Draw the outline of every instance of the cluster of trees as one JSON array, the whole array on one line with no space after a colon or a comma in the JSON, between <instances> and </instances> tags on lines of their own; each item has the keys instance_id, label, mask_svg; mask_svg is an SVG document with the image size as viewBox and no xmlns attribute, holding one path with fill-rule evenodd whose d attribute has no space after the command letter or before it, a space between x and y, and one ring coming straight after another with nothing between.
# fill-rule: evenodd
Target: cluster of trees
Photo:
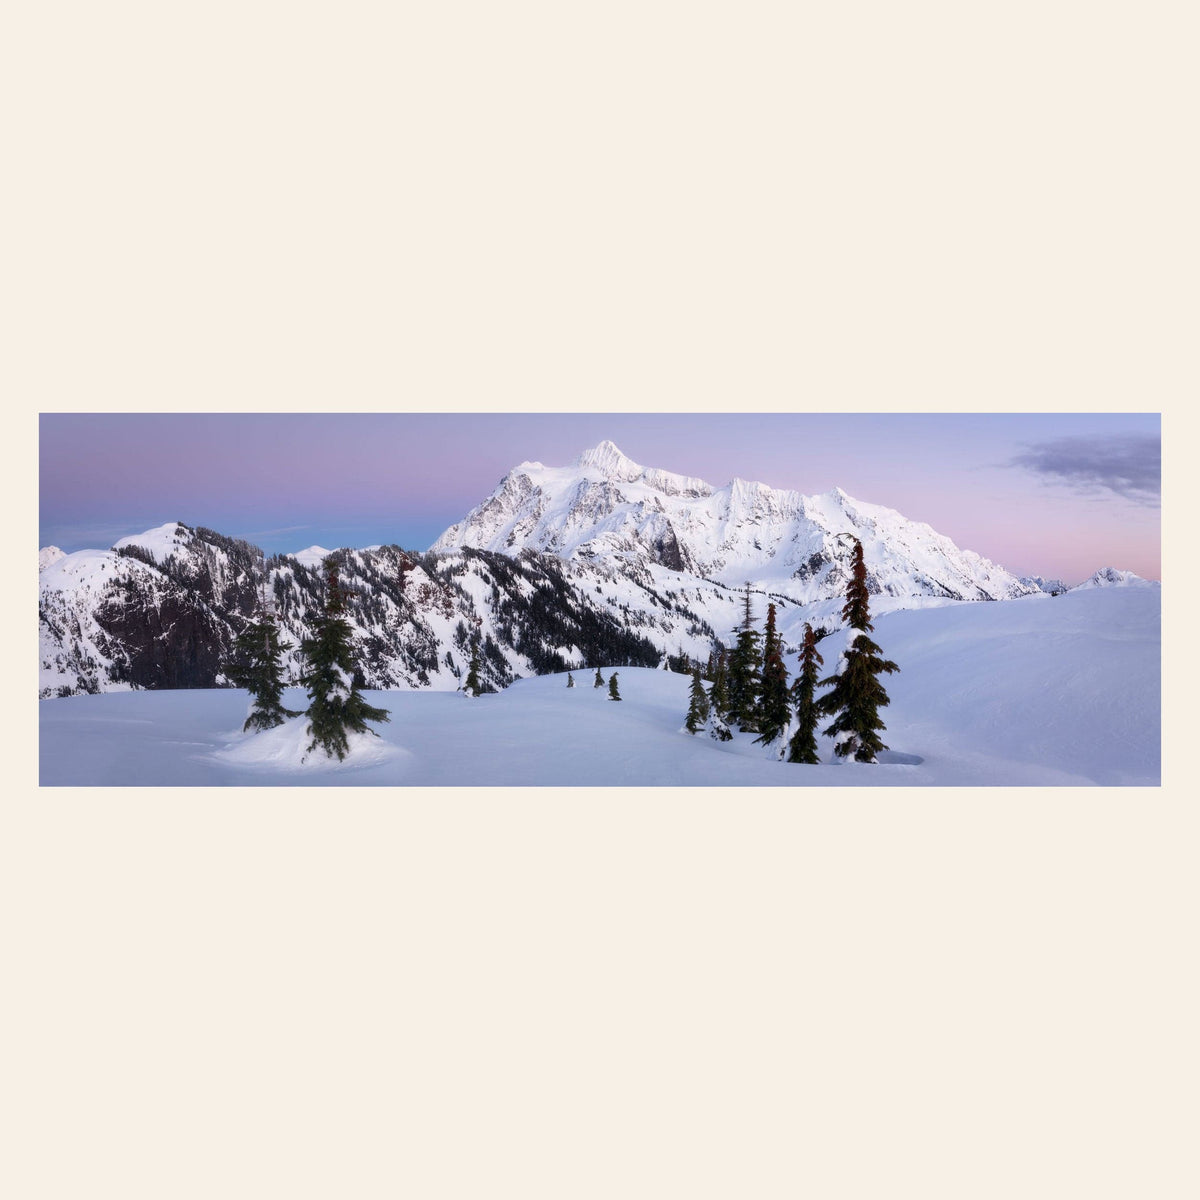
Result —
<instances>
[{"instance_id":1,"label":"cluster of trees","mask_svg":"<svg viewBox=\"0 0 1200 1200\"><path fill-rule=\"evenodd\" d=\"M608 689L609 699L615 701L621 701L617 680L618 676L617 672L613 672L608 681ZM597 665L593 680L594 689L602 688L606 683L600 669ZM567 687L572 689L576 686L573 673L568 671Z\"/></svg>"},{"instance_id":2,"label":"cluster of trees","mask_svg":"<svg viewBox=\"0 0 1200 1200\"><path fill-rule=\"evenodd\" d=\"M706 728L717 739L730 740L733 728L757 734L756 742L780 745L780 756L797 763L819 763L816 733L822 716L833 718L822 732L834 738L836 755L870 763L885 746L878 735L885 728L878 711L890 702L878 676L899 670L871 639L867 582L861 542L855 541L852 568L842 615L854 634L833 676L819 678L824 659L817 648L817 633L806 623L797 678L789 683L782 640L776 629L776 606L770 603L763 633L754 627L749 584L744 597L745 611L733 648L710 661L708 690L698 667L694 668L686 729L693 734ZM267 730L298 716L307 717L308 753L319 749L341 761L348 752L350 732L374 732L367 722L388 722L388 711L368 704L360 689L366 684L355 660L355 649L336 557L324 561L324 601L309 617L309 634L299 646L305 663L299 681L307 689L308 709L294 711L283 706L283 657L293 647L283 639L264 585L255 615L237 639L226 672L231 681L251 692L252 704L244 730ZM464 692L475 697L481 692L479 642L475 637ZM620 701L615 671L608 680L609 699ZM592 686L602 688L606 681L597 666ZM569 673L567 687L576 685Z\"/></svg>"},{"instance_id":3,"label":"cluster of trees","mask_svg":"<svg viewBox=\"0 0 1200 1200\"><path fill-rule=\"evenodd\" d=\"M877 753L887 748L878 735L886 728L878 713L890 700L878 676L898 672L897 664L881 657L881 649L870 637L869 592L861 542L855 541L842 618L854 633L833 675L819 678L824 659L817 648L817 635L807 623L799 656L797 677L789 684L782 643L776 629L776 607L770 603L762 635L754 626L749 585L744 593L744 616L733 648L710 661L710 688L706 691L699 666L694 669L685 729L694 734L705 728L718 740L730 740L733 728L758 734L754 741L778 746L789 762L819 764L816 732L823 717L832 718L822 732L835 739L835 755L867 763L875 762ZM818 696L817 688L831 689Z\"/></svg>"},{"instance_id":4,"label":"cluster of trees","mask_svg":"<svg viewBox=\"0 0 1200 1200\"><path fill-rule=\"evenodd\" d=\"M283 705L283 655L293 647L281 639L273 608L267 601L264 587L256 615L236 640L233 657L225 672L237 686L246 687L252 697L252 705L243 730L265 730L283 724L286 719L303 715L308 718L309 753L319 749L341 761L349 751L348 736L351 732L375 732L366 722L388 722L388 711L368 704L360 689L361 674L356 665L352 628L345 615L345 594L341 586L336 559L328 558L323 564L326 580L324 603L309 619L309 636L302 639L300 649L305 661L300 683L307 689L309 704L306 711L290 710Z\"/></svg>"}]
</instances>

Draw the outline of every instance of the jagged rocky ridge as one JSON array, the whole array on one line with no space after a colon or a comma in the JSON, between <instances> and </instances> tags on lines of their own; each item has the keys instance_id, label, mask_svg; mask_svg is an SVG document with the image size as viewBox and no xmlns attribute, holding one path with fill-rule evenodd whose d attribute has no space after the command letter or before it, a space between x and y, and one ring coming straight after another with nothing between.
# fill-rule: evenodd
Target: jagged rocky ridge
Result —
<instances>
[{"instance_id":1,"label":"jagged rocky ridge","mask_svg":"<svg viewBox=\"0 0 1200 1200\"><path fill-rule=\"evenodd\" d=\"M141 688L184 688L224 686L223 667L235 638L253 614L264 577L282 630L293 645L285 666L293 680L301 667L298 648L309 614L321 608L325 584L321 570L288 556L265 557L256 546L204 529L174 523L122 541L111 550L42 557L40 608L41 697ZM519 677L592 664L658 666L663 656L645 631L652 627L660 639L681 623L710 640L714 633L684 613L665 611L657 624L581 588L558 560L530 552L515 557L470 549L443 555L409 553L396 546L336 551L361 661L362 687L456 689L465 675L475 634L478 638L484 686L499 690ZM645 594L646 607L660 603Z\"/></svg>"}]
</instances>

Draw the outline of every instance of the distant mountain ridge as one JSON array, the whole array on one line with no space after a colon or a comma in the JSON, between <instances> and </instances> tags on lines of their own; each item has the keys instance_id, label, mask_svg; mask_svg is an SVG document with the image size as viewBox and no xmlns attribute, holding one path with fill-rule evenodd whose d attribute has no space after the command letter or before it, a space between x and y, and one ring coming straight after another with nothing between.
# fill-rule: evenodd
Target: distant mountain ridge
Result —
<instances>
[{"instance_id":1,"label":"distant mountain ridge","mask_svg":"<svg viewBox=\"0 0 1200 1200\"><path fill-rule=\"evenodd\" d=\"M1146 579L1132 572L1109 567L1103 567L1083 582L1075 586L1072 590L1103 587L1161 587L1160 582Z\"/></svg>"}]
</instances>

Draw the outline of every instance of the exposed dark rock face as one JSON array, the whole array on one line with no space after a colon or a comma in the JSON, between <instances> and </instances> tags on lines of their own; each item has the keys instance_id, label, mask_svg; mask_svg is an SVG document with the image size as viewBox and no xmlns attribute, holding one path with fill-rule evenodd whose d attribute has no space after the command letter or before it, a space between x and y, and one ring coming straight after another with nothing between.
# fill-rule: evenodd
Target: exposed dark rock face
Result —
<instances>
[{"instance_id":1,"label":"exposed dark rock face","mask_svg":"<svg viewBox=\"0 0 1200 1200\"><path fill-rule=\"evenodd\" d=\"M196 596L173 589L160 597L140 596L130 601L105 601L95 611L95 621L111 641L107 647L114 663L109 677L115 682L128 682L139 688L208 688L216 686L223 662L231 651L231 623L218 617Z\"/></svg>"},{"instance_id":2,"label":"exposed dark rock face","mask_svg":"<svg viewBox=\"0 0 1200 1200\"><path fill-rule=\"evenodd\" d=\"M655 561L669 569L682 572L690 569L690 564L682 551L673 526L668 522L665 532L655 541L653 548Z\"/></svg>"}]
</instances>

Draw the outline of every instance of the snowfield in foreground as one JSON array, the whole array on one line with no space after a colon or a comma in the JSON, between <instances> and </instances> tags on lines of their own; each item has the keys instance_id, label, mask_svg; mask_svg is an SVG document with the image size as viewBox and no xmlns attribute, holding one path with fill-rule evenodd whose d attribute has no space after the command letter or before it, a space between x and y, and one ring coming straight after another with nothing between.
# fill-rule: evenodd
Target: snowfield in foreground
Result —
<instances>
[{"instance_id":1,"label":"snowfield in foreground","mask_svg":"<svg viewBox=\"0 0 1200 1200\"><path fill-rule=\"evenodd\" d=\"M683 732L690 678L662 671L619 666L620 704L592 685L592 671L575 671L576 687L568 690L564 674L521 680L502 693L470 699L458 693L368 691L368 701L391 710L377 737L360 735L345 763L305 754L304 718L263 734L242 734L248 696L239 690L145 691L45 700L40 703L40 782L44 785L171 786L175 785L748 786L1148 785L1160 784L1160 588L1106 588L890 613L875 618L875 638L902 672L884 679L892 704L884 711L886 752L877 766L831 762L831 745L822 739L822 766L799 766L776 761L747 734L725 744ZM845 634L821 642L827 670L833 668ZM305 695L292 688L283 703L302 709Z\"/></svg>"}]
</instances>

